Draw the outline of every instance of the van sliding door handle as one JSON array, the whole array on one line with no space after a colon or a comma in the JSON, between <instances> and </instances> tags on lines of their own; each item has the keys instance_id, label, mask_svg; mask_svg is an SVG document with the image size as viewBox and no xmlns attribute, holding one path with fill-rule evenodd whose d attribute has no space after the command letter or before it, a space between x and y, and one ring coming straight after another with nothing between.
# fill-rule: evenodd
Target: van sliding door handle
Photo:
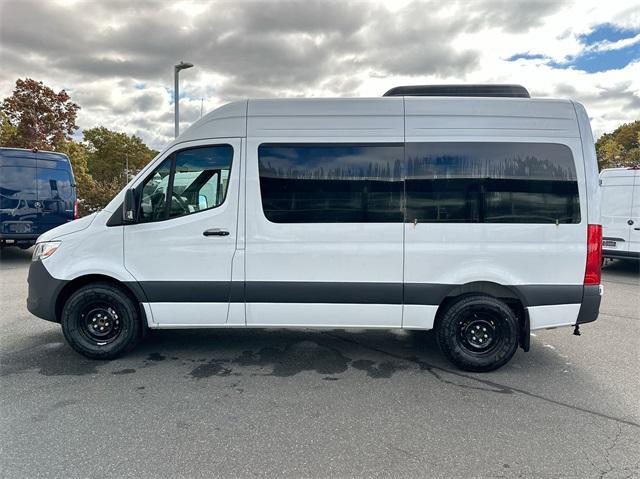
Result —
<instances>
[{"instance_id":1,"label":"van sliding door handle","mask_svg":"<svg viewBox=\"0 0 640 479\"><path fill-rule=\"evenodd\" d=\"M214 229L209 229L204 231L203 234L205 236L227 236L229 235L229 231L224 230L216 228L212 228Z\"/></svg>"},{"instance_id":2,"label":"van sliding door handle","mask_svg":"<svg viewBox=\"0 0 640 479\"><path fill-rule=\"evenodd\" d=\"M640 231L640 227L636 227L636 228L633 229L635 230Z\"/></svg>"}]
</instances>

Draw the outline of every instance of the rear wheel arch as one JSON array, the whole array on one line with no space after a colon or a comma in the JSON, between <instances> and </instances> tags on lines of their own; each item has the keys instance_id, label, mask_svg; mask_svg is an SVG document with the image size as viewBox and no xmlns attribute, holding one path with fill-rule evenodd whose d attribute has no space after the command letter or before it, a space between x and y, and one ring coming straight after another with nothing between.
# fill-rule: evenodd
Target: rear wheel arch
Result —
<instances>
[{"instance_id":1,"label":"rear wheel arch","mask_svg":"<svg viewBox=\"0 0 640 479\"><path fill-rule=\"evenodd\" d=\"M483 295L492 297L505 303L514 313L518 319L520 330L520 346L524 351L529 351L529 317L525 299L516 288L489 281L476 281L453 287L442 300L436 312L433 329L437 330L444 314L456 303L465 297L472 295Z\"/></svg>"},{"instance_id":2,"label":"rear wheel arch","mask_svg":"<svg viewBox=\"0 0 640 479\"><path fill-rule=\"evenodd\" d=\"M441 350L451 362L462 369L469 371L482 372L491 371L504 365L512 358L517 349L521 335L519 321L513 310L505 301L483 293L470 293L454 297L449 308L443 311L440 321L436 330L436 337Z\"/></svg>"}]
</instances>

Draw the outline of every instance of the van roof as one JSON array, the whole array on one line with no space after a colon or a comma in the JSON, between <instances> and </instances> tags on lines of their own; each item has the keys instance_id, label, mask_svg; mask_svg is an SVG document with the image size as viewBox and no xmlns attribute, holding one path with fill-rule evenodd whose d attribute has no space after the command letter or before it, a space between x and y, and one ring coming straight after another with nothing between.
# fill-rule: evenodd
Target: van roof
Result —
<instances>
[{"instance_id":1,"label":"van roof","mask_svg":"<svg viewBox=\"0 0 640 479\"><path fill-rule=\"evenodd\" d=\"M623 167L603 169L600 173L600 177L619 177L640 176L640 168L636 166L637 167Z\"/></svg>"},{"instance_id":2,"label":"van roof","mask_svg":"<svg viewBox=\"0 0 640 479\"><path fill-rule=\"evenodd\" d=\"M391 138L410 136L414 134L469 137L475 136L580 138L575 106L571 100L503 97L388 96L373 98L306 98L284 99L254 99L232 102L210 112L183 132L176 142L207 138L244 137L248 134L254 137L356 137Z\"/></svg>"},{"instance_id":3,"label":"van roof","mask_svg":"<svg viewBox=\"0 0 640 479\"><path fill-rule=\"evenodd\" d=\"M10 156L16 158L16 157L33 158L33 154L37 152L38 156L38 159L42 159L58 161L69 162L67 155L59 152L48 151L44 150L30 149L18 148L0 147L0 156Z\"/></svg>"}]
</instances>

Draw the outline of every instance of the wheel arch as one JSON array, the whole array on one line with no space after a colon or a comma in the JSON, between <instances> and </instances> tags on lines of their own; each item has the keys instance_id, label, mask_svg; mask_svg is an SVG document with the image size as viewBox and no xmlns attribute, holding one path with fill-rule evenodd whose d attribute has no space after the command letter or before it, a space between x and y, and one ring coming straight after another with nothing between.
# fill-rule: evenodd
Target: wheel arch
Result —
<instances>
[{"instance_id":1,"label":"wheel arch","mask_svg":"<svg viewBox=\"0 0 640 479\"><path fill-rule=\"evenodd\" d=\"M122 291L130 297L136 306L141 319L144 325L146 325L146 315L141 303L146 301L144 292L138 283L134 282L123 282L110 276L102 274L88 274L77 277L65 284L56 298L55 309L55 316L57 321L60 322L62 317L62 310L66 302L71 296L75 292L82 287L94 283L105 283L113 285Z\"/></svg>"},{"instance_id":2,"label":"wheel arch","mask_svg":"<svg viewBox=\"0 0 640 479\"><path fill-rule=\"evenodd\" d=\"M489 281L475 281L460 285L454 286L444 297L440 303L436 312L434 323L434 331L438 328L442 317L451 306L462 298L471 295L486 295L502 301L512 310L518 319L520 330L519 345L525 351L529 351L530 329L529 315L528 313L526 300L516 288Z\"/></svg>"}]
</instances>

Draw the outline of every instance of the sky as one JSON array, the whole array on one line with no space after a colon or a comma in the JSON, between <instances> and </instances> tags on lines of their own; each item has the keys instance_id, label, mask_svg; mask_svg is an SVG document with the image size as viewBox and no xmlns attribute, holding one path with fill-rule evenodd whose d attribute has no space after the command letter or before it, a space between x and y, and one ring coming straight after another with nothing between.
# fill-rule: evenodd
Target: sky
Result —
<instances>
[{"instance_id":1,"label":"sky","mask_svg":"<svg viewBox=\"0 0 640 479\"><path fill-rule=\"evenodd\" d=\"M382 1L194 1L0 0L0 99L10 95L18 78L31 77L57 90L65 89L81 107L78 117L79 131L99 125L138 136L157 150L173 139L173 65L181 60L195 63L195 67L181 72L181 131L205 113L232 100L247 98L298 97L377 97L397 85L452 83L520 83L535 97L570 98L586 105L596 137L624 123L640 119L640 0L516 1L512 0Z\"/></svg>"}]
</instances>

